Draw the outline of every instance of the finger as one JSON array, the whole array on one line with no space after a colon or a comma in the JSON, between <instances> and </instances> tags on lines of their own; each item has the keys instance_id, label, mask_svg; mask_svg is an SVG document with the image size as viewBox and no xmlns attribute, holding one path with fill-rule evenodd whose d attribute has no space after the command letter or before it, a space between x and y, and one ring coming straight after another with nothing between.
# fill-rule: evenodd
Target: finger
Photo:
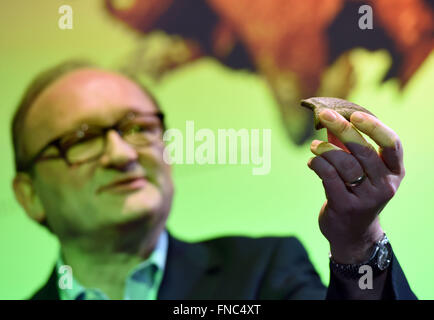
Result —
<instances>
[{"instance_id":1,"label":"finger","mask_svg":"<svg viewBox=\"0 0 434 320\"><path fill-rule=\"evenodd\" d=\"M390 128L373 116L362 112L354 112L350 119L357 129L366 134L380 146L380 154L387 167L393 172L398 174L402 172L404 168L403 163L403 152L401 140L400 140L398 135Z\"/></svg>"},{"instance_id":2,"label":"finger","mask_svg":"<svg viewBox=\"0 0 434 320\"><path fill-rule=\"evenodd\" d=\"M333 134L328 128L327 131L327 136L328 142L329 142L340 148L345 151L349 153L351 153L350 152L346 146L335 136Z\"/></svg>"},{"instance_id":3,"label":"finger","mask_svg":"<svg viewBox=\"0 0 434 320\"><path fill-rule=\"evenodd\" d=\"M368 147L372 147L364 138L354 127L354 126L338 113L333 110L325 109L320 113L319 118L322 124L337 138L345 145L348 143L356 143Z\"/></svg>"},{"instance_id":4,"label":"finger","mask_svg":"<svg viewBox=\"0 0 434 320\"><path fill-rule=\"evenodd\" d=\"M361 165L364 171L373 184L380 185L383 181L383 177L390 172L389 171L373 146L367 142L353 124L349 122L343 117L335 111L327 109L320 113L320 119L321 123L348 148Z\"/></svg>"},{"instance_id":5,"label":"finger","mask_svg":"<svg viewBox=\"0 0 434 320\"><path fill-rule=\"evenodd\" d=\"M380 148L380 155L384 162L391 172L392 172L399 175L400 174L405 174L405 170L403 160L403 151L401 142L399 142L396 147L397 148L390 148L386 147L384 148Z\"/></svg>"},{"instance_id":6,"label":"finger","mask_svg":"<svg viewBox=\"0 0 434 320\"><path fill-rule=\"evenodd\" d=\"M336 170L344 182L350 183L355 181L364 175L364 171L360 164L354 156L344 151L330 143L318 140L314 140L311 145L311 150L315 155L320 156L327 160ZM366 179L356 187L349 188L353 193L360 197L371 194L372 185L368 179Z\"/></svg>"},{"instance_id":7,"label":"finger","mask_svg":"<svg viewBox=\"0 0 434 320\"><path fill-rule=\"evenodd\" d=\"M337 205L351 201L350 196L356 197L348 191L344 183L337 172L334 167L323 158L319 156L311 158L308 163L309 168L313 170L319 177L322 180L326 195L330 203Z\"/></svg>"},{"instance_id":8,"label":"finger","mask_svg":"<svg viewBox=\"0 0 434 320\"><path fill-rule=\"evenodd\" d=\"M318 140L313 140L310 147L311 150L314 154L319 156L329 151L343 151L341 148L331 143L326 142Z\"/></svg>"}]
</instances>

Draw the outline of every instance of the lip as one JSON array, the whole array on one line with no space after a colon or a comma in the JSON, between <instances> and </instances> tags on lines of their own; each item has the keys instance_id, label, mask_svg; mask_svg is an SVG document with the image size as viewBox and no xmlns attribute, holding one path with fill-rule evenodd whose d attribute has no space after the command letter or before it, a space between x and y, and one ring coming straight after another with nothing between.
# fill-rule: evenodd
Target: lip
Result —
<instances>
[{"instance_id":1,"label":"lip","mask_svg":"<svg viewBox=\"0 0 434 320\"><path fill-rule=\"evenodd\" d=\"M146 185L147 181L145 177L143 176L135 176L133 177L128 177L121 179L115 181L98 189L97 192L98 193L106 192L123 193L140 189L144 187Z\"/></svg>"}]
</instances>

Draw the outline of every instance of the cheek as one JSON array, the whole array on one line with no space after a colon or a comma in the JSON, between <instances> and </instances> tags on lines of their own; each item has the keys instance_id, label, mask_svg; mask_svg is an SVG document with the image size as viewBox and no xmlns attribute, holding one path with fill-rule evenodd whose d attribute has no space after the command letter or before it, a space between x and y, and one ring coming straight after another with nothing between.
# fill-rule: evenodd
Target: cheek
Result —
<instances>
[{"instance_id":1,"label":"cheek","mask_svg":"<svg viewBox=\"0 0 434 320\"><path fill-rule=\"evenodd\" d=\"M154 184L161 194L164 205L168 205L170 209L171 200L173 196L173 184L171 170L171 166L164 161L163 157L164 143L151 148L139 153L140 160L141 164L145 169L149 177L151 183Z\"/></svg>"},{"instance_id":2,"label":"cheek","mask_svg":"<svg viewBox=\"0 0 434 320\"><path fill-rule=\"evenodd\" d=\"M54 195L63 197L68 194L83 194L89 186L89 169L81 168L69 168L63 165L51 165L47 164L42 164L38 167L36 172L38 179L40 188Z\"/></svg>"},{"instance_id":3,"label":"cheek","mask_svg":"<svg viewBox=\"0 0 434 320\"><path fill-rule=\"evenodd\" d=\"M171 174L171 169L169 164L164 161L163 156L164 145L157 145L153 147L145 149L139 152L139 160L141 164L145 169L154 183L156 183L159 187L163 187L167 182L167 178L170 178Z\"/></svg>"}]
</instances>

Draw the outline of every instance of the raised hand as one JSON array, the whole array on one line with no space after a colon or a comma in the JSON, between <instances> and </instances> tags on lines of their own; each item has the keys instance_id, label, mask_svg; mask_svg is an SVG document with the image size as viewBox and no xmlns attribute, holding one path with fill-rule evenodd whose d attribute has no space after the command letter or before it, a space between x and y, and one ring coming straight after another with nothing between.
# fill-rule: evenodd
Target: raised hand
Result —
<instances>
[{"instance_id":1,"label":"raised hand","mask_svg":"<svg viewBox=\"0 0 434 320\"><path fill-rule=\"evenodd\" d=\"M329 142L314 140L311 145L311 151L317 156L309 160L308 165L322 180L327 199L320 210L319 220L320 230L329 241L332 255L335 261L342 263L359 263L365 261L370 255L373 244L382 237L383 231L379 222L378 215L389 201L395 194L405 174L402 144L397 134L375 117L362 112L356 112L351 115L350 122L333 110L325 110L320 113L320 122L327 128L329 135ZM364 139L360 132L364 133L379 145L378 151Z\"/></svg>"}]
</instances>

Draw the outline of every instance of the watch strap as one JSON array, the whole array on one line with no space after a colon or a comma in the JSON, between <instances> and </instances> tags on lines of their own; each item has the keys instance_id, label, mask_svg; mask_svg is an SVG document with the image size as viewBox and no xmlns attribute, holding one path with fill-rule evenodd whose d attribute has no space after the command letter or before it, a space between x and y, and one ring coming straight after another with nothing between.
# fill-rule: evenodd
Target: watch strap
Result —
<instances>
[{"instance_id":1,"label":"watch strap","mask_svg":"<svg viewBox=\"0 0 434 320\"><path fill-rule=\"evenodd\" d=\"M335 262L330 253L330 266L331 270L348 279L358 279L364 271L360 272L362 266L370 266L372 269L374 277L384 272L390 264L392 257L392 250L388 239L386 235L384 234L381 240L377 241L374 246L373 251L370 258L365 262L357 264L342 264Z\"/></svg>"}]
</instances>

